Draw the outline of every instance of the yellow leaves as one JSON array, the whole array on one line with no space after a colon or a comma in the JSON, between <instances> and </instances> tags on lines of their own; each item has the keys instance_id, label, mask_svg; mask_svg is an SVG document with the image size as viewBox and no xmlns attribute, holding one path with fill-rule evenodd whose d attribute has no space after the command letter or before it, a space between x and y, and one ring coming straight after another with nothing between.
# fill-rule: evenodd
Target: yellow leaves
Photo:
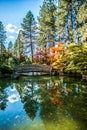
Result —
<instances>
[{"instance_id":1,"label":"yellow leaves","mask_svg":"<svg viewBox=\"0 0 87 130\"><path fill-rule=\"evenodd\" d=\"M64 61L65 63L66 59L66 56L64 56L64 52L66 51L66 44L60 42L60 43L57 44L57 45L50 48L50 56L52 56L48 58L51 59L48 61L51 61L51 65L55 68L59 70L59 69L62 70L60 69L65 67Z\"/></svg>"},{"instance_id":2,"label":"yellow leaves","mask_svg":"<svg viewBox=\"0 0 87 130\"><path fill-rule=\"evenodd\" d=\"M64 54L66 50L66 44L59 42L61 43L59 43L55 46L51 47L50 50L50 52L48 51L49 52L45 52L44 50L37 51L39 52L34 55L34 60L35 62L39 62L44 63L44 62L49 64L53 66L52 67L56 69L57 71L62 70L63 70L63 69L65 66L66 56Z\"/></svg>"},{"instance_id":3,"label":"yellow leaves","mask_svg":"<svg viewBox=\"0 0 87 130\"><path fill-rule=\"evenodd\" d=\"M50 48L50 51L53 51L51 52L55 51L55 47L54 46Z\"/></svg>"},{"instance_id":4,"label":"yellow leaves","mask_svg":"<svg viewBox=\"0 0 87 130\"><path fill-rule=\"evenodd\" d=\"M58 108L62 107L63 103L63 100L61 98L61 93L63 89L60 84L61 84L61 82L57 82L53 84L51 89L49 90L50 100L53 104L55 104Z\"/></svg>"},{"instance_id":5,"label":"yellow leaves","mask_svg":"<svg viewBox=\"0 0 87 130\"><path fill-rule=\"evenodd\" d=\"M66 49L66 44L62 43L58 43L58 44L50 48L50 51L53 53L57 52L58 53L59 52L60 53L65 51Z\"/></svg>"},{"instance_id":6,"label":"yellow leaves","mask_svg":"<svg viewBox=\"0 0 87 130\"><path fill-rule=\"evenodd\" d=\"M60 94L56 93L55 94L54 93L50 99L50 101L54 104L58 106L58 108L62 106L63 104L63 100L62 102Z\"/></svg>"},{"instance_id":7,"label":"yellow leaves","mask_svg":"<svg viewBox=\"0 0 87 130\"><path fill-rule=\"evenodd\" d=\"M60 102L60 100L56 97L52 97L51 99L50 97L51 102L55 104L61 103Z\"/></svg>"}]
</instances>

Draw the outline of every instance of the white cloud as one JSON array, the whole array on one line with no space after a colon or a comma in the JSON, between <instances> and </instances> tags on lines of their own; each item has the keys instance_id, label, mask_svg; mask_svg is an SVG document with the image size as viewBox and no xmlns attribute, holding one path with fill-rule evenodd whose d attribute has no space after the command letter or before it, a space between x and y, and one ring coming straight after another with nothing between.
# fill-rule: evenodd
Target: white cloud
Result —
<instances>
[{"instance_id":1,"label":"white cloud","mask_svg":"<svg viewBox=\"0 0 87 130\"><path fill-rule=\"evenodd\" d=\"M7 37L10 39L14 39L16 37L12 36Z\"/></svg>"},{"instance_id":2,"label":"white cloud","mask_svg":"<svg viewBox=\"0 0 87 130\"><path fill-rule=\"evenodd\" d=\"M19 95L17 94L13 94L8 97L8 101L11 103L17 102L19 99Z\"/></svg>"},{"instance_id":3,"label":"white cloud","mask_svg":"<svg viewBox=\"0 0 87 130\"><path fill-rule=\"evenodd\" d=\"M16 25L11 24L7 24L6 27L6 31L10 33L18 33L19 30Z\"/></svg>"}]
</instances>

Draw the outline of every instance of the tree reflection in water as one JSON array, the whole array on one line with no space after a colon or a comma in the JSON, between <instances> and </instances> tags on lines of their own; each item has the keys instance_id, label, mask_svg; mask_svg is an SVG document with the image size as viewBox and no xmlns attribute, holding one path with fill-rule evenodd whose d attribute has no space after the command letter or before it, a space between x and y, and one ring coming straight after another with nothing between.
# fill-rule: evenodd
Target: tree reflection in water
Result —
<instances>
[{"instance_id":1,"label":"tree reflection in water","mask_svg":"<svg viewBox=\"0 0 87 130\"><path fill-rule=\"evenodd\" d=\"M0 108L1 110L5 110L6 108L7 98L8 96L6 92L5 88L7 84L6 82L2 82L2 80L0 80Z\"/></svg>"},{"instance_id":2,"label":"tree reflection in water","mask_svg":"<svg viewBox=\"0 0 87 130\"><path fill-rule=\"evenodd\" d=\"M21 100L23 102L24 106L24 108L27 114L30 118L31 120L35 120L33 119L37 116L36 115L39 105L36 92L37 90L37 86L35 87L36 84L34 82L30 81L22 83L19 85L20 84L17 85L16 83L16 86L20 94Z\"/></svg>"},{"instance_id":3,"label":"tree reflection in water","mask_svg":"<svg viewBox=\"0 0 87 130\"><path fill-rule=\"evenodd\" d=\"M30 78L32 79L26 78L20 79L16 81L13 81L18 92L20 96L21 102L23 103L23 107L27 114L31 120L34 120L37 115L38 111L39 111L40 114L39 115L40 118L43 122L46 129L47 130L53 130L53 128L56 130L60 129L59 127L61 126L61 130L64 130L64 126L67 126L67 129L74 130L81 130L81 129L85 130L87 119L87 84L86 84L81 81L76 81L76 79L70 79L61 77L59 78L55 77L51 77L47 80L48 79L36 79ZM1 84L3 84L0 87L0 109L5 110L6 106L7 99L8 95L5 87L10 86L11 86L11 83L6 82L9 84L4 84L0 83ZM81 125L77 129L78 124ZM73 124L72 129L71 128L71 124ZM69 121L70 124L68 124ZM77 127L76 125L77 122ZM51 127L52 125L52 129Z\"/></svg>"},{"instance_id":4,"label":"tree reflection in water","mask_svg":"<svg viewBox=\"0 0 87 130\"><path fill-rule=\"evenodd\" d=\"M0 90L0 108L1 110L5 110L6 106L7 99L7 95L5 91L4 90Z\"/></svg>"},{"instance_id":5,"label":"tree reflection in water","mask_svg":"<svg viewBox=\"0 0 87 130\"><path fill-rule=\"evenodd\" d=\"M87 90L86 85L81 84L81 82L63 81L63 80L62 76L61 78L55 81L53 80L52 79L50 83L47 83L47 86L43 87L43 86L39 88L38 93L38 94L40 98L41 103L40 104L41 113L41 117L46 125L49 120L50 124L57 124L61 121L60 120L62 121L61 117L64 116L78 121L83 122L81 127L82 127L84 130L86 125L87 119ZM64 115L61 115L62 114ZM83 124L85 125L82 125Z\"/></svg>"}]
</instances>

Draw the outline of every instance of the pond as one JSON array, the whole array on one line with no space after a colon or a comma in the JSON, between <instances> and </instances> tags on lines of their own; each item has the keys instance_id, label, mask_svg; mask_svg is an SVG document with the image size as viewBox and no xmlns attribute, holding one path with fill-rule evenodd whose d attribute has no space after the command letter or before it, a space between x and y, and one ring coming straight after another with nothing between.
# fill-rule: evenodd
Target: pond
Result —
<instances>
[{"instance_id":1,"label":"pond","mask_svg":"<svg viewBox=\"0 0 87 130\"><path fill-rule=\"evenodd\" d=\"M87 83L82 81L81 80L67 77L63 77L35 76L24 76L17 80L5 79L0 79L0 130L87 130Z\"/></svg>"}]
</instances>

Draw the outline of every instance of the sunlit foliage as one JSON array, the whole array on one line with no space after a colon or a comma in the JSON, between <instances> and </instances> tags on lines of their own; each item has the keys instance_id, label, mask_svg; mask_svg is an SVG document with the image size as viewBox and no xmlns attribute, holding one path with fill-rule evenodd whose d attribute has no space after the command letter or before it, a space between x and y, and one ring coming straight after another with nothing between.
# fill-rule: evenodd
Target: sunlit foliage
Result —
<instances>
[{"instance_id":1,"label":"sunlit foliage","mask_svg":"<svg viewBox=\"0 0 87 130\"><path fill-rule=\"evenodd\" d=\"M66 50L66 44L62 43L58 43L57 45L50 48L50 52L49 57L48 59L54 69L55 69L60 73L62 73L64 68L66 67L66 56L64 55Z\"/></svg>"}]
</instances>

